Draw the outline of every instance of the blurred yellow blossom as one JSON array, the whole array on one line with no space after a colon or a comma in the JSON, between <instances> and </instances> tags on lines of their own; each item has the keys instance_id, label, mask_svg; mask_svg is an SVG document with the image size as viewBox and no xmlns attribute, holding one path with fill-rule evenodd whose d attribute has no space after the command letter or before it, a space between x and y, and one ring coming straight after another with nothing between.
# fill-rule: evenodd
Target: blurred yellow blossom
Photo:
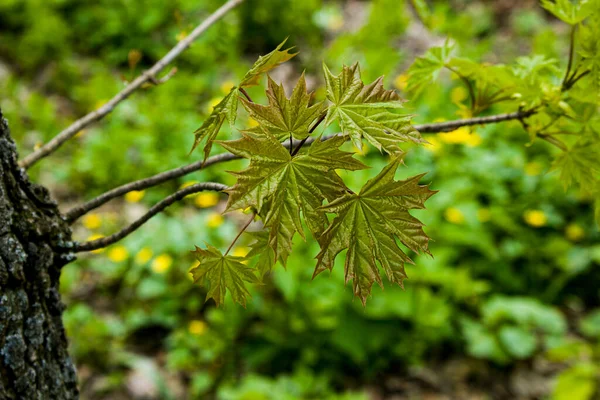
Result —
<instances>
[{"instance_id":1,"label":"blurred yellow blossom","mask_svg":"<svg viewBox=\"0 0 600 400\"><path fill-rule=\"evenodd\" d=\"M148 262L151 258L153 254L152 250L148 247L144 247L139 251L138 252L135 257L135 262L138 264L144 264Z\"/></svg>"},{"instance_id":2,"label":"blurred yellow blossom","mask_svg":"<svg viewBox=\"0 0 600 400\"><path fill-rule=\"evenodd\" d=\"M541 174L543 170L543 166L540 162L533 161L528 163L525 166L525 173L530 176L537 176Z\"/></svg>"},{"instance_id":3,"label":"blurred yellow blossom","mask_svg":"<svg viewBox=\"0 0 600 400\"><path fill-rule=\"evenodd\" d=\"M547 218L544 212L540 210L526 210L523 216L526 223L531 226L536 227L540 227L546 225L547 221Z\"/></svg>"},{"instance_id":4,"label":"blurred yellow blossom","mask_svg":"<svg viewBox=\"0 0 600 400\"><path fill-rule=\"evenodd\" d=\"M235 83L234 82L230 80L226 80L221 84L220 89L224 94L228 94L235 85Z\"/></svg>"},{"instance_id":5,"label":"blurred yellow blossom","mask_svg":"<svg viewBox=\"0 0 600 400\"><path fill-rule=\"evenodd\" d=\"M247 123L249 128L251 128L259 126L259 124L256 120L252 118L248 118L248 123Z\"/></svg>"},{"instance_id":6,"label":"blurred yellow blossom","mask_svg":"<svg viewBox=\"0 0 600 400\"><path fill-rule=\"evenodd\" d=\"M212 228L216 228L222 225L224 221L224 219L222 215L216 212L212 212L207 218L206 223L208 227Z\"/></svg>"},{"instance_id":7,"label":"blurred yellow blossom","mask_svg":"<svg viewBox=\"0 0 600 400\"><path fill-rule=\"evenodd\" d=\"M363 142L362 149L359 149L355 144L353 147L355 153L359 155L365 155L367 154L369 150L369 146L368 145L364 145L364 143Z\"/></svg>"},{"instance_id":8,"label":"blurred yellow blossom","mask_svg":"<svg viewBox=\"0 0 600 400\"><path fill-rule=\"evenodd\" d=\"M207 107L206 109L207 113L212 113L213 110L215 106L216 106L221 102L222 98L218 97L214 97L216 98L213 98L208 102Z\"/></svg>"},{"instance_id":9,"label":"blurred yellow blossom","mask_svg":"<svg viewBox=\"0 0 600 400\"><path fill-rule=\"evenodd\" d=\"M461 103L468 98L468 94L467 89L466 89L462 86L458 86L454 88L453 88L450 95L451 99L454 104L459 104Z\"/></svg>"},{"instance_id":10,"label":"blurred yellow blossom","mask_svg":"<svg viewBox=\"0 0 600 400\"><path fill-rule=\"evenodd\" d=\"M456 224L460 224L464 223L465 219L464 214L458 209L454 207L450 207L445 210L444 215L446 219L447 220L452 223Z\"/></svg>"},{"instance_id":11,"label":"blurred yellow blossom","mask_svg":"<svg viewBox=\"0 0 600 400\"><path fill-rule=\"evenodd\" d=\"M36 142L34 145L33 149L36 151L40 149L42 147L43 143L41 142Z\"/></svg>"},{"instance_id":12,"label":"blurred yellow blossom","mask_svg":"<svg viewBox=\"0 0 600 400\"><path fill-rule=\"evenodd\" d=\"M179 189L183 189L193 185L199 183L198 181L194 180L190 181L187 181L180 185Z\"/></svg>"},{"instance_id":13,"label":"blurred yellow blossom","mask_svg":"<svg viewBox=\"0 0 600 400\"><path fill-rule=\"evenodd\" d=\"M459 105L459 108L456 113L460 118L462 118L466 119L471 118L474 116L473 111L471 108L463 105Z\"/></svg>"},{"instance_id":14,"label":"blurred yellow blossom","mask_svg":"<svg viewBox=\"0 0 600 400\"><path fill-rule=\"evenodd\" d=\"M491 218L491 213L489 209L487 208L481 208L477 210L477 217L480 222L486 222L490 220Z\"/></svg>"},{"instance_id":15,"label":"blurred yellow blossom","mask_svg":"<svg viewBox=\"0 0 600 400\"><path fill-rule=\"evenodd\" d=\"M583 228L579 225L575 223L570 223L566 228L565 232L565 236L570 240L574 242L575 242L579 241L585 237L585 232Z\"/></svg>"},{"instance_id":16,"label":"blurred yellow blossom","mask_svg":"<svg viewBox=\"0 0 600 400\"><path fill-rule=\"evenodd\" d=\"M125 201L131 203L136 203L140 201L144 196L146 191L142 190L140 191L134 191L128 192L125 196Z\"/></svg>"},{"instance_id":17,"label":"blurred yellow blossom","mask_svg":"<svg viewBox=\"0 0 600 400\"><path fill-rule=\"evenodd\" d=\"M167 254L161 254L154 259L151 265L151 269L155 272L161 274L167 271L171 266L173 262L173 261L172 257Z\"/></svg>"},{"instance_id":18,"label":"blurred yellow blossom","mask_svg":"<svg viewBox=\"0 0 600 400\"><path fill-rule=\"evenodd\" d=\"M85 215L82 220L83 225L88 229L92 230L100 227L102 223L102 221L99 215L95 213L91 213L86 215Z\"/></svg>"},{"instance_id":19,"label":"blurred yellow blossom","mask_svg":"<svg viewBox=\"0 0 600 400\"><path fill-rule=\"evenodd\" d=\"M471 147L479 146L482 142L481 137L477 133L473 132L472 133L468 127L462 127L447 133L441 133L437 135L440 141L451 144L465 144Z\"/></svg>"},{"instance_id":20,"label":"blurred yellow blossom","mask_svg":"<svg viewBox=\"0 0 600 400\"><path fill-rule=\"evenodd\" d=\"M426 139L428 143L423 144L424 148L434 153L437 153L441 148L442 144L437 138L433 137L429 137Z\"/></svg>"},{"instance_id":21,"label":"blurred yellow blossom","mask_svg":"<svg viewBox=\"0 0 600 400\"><path fill-rule=\"evenodd\" d=\"M76 133L77 134L73 137L78 138L79 138L83 136L86 132L86 131L87 130L83 129Z\"/></svg>"},{"instance_id":22,"label":"blurred yellow blossom","mask_svg":"<svg viewBox=\"0 0 600 400\"><path fill-rule=\"evenodd\" d=\"M406 88L408 80L408 75L404 74L400 74L395 77L394 81L394 85L397 89L402 90L404 91Z\"/></svg>"},{"instance_id":23,"label":"blurred yellow blossom","mask_svg":"<svg viewBox=\"0 0 600 400\"><path fill-rule=\"evenodd\" d=\"M87 238L87 241L92 241L104 238L104 235L99 234L95 234L90 236ZM105 249L103 248L99 248L101 249L94 250L90 253L96 254L104 252Z\"/></svg>"},{"instance_id":24,"label":"blurred yellow blossom","mask_svg":"<svg viewBox=\"0 0 600 400\"><path fill-rule=\"evenodd\" d=\"M196 206L202 208L206 208L214 206L218 203L219 199L219 195L217 193L211 192L202 192L204 193L199 193L195 198L194 202Z\"/></svg>"},{"instance_id":25,"label":"blurred yellow blossom","mask_svg":"<svg viewBox=\"0 0 600 400\"><path fill-rule=\"evenodd\" d=\"M176 40L179 41L183 40L187 35L187 33L186 31L183 31L179 32L176 36Z\"/></svg>"},{"instance_id":26,"label":"blurred yellow blossom","mask_svg":"<svg viewBox=\"0 0 600 400\"><path fill-rule=\"evenodd\" d=\"M113 247L109 250L107 255L110 260L114 262L121 262L125 260L129 257L129 253L127 249L123 246L122 245L118 245Z\"/></svg>"},{"instance_id":27,"label":"blurred yellow blossom","mask_svg":"<svg viewBox=\"0 0 600 400\"><path fill-rule=\"evenodd\" d=\"M188 330L189 332L194 335L201 335L205 333L208 327L206 323L204 321L200 320L193 320L189 323Z\"/></svg>"}]
</instances>

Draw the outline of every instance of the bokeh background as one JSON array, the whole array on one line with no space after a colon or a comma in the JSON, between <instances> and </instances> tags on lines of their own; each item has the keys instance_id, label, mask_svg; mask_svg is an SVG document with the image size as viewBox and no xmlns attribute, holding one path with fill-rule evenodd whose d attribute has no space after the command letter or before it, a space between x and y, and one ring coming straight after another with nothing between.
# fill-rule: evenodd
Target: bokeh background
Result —
<instances>
[{"instance_id":1,"label":"bokeh background","mask_svg":"<svg viewBox=\"0 0 600 400\"><path fill-rule=\"evenodd\" d=\"M226 400L365 399L590 399L598 395L600 348L600 236L588 198L575 191L566 191L550 166L554 149L542 142L532 143L517 122L427 136L430 145L412 149L398 178L428 171L427 179L439 192L418 215L426 224L434 258L422 256L407 271L406 289L376 286L365 308L344 284L341 265L311 281L318 245L298 239L286 271L278 265L261 287L255 287L246 309L230 302L218 309L205 301L205 289L193 284L187 271L195 264L190 250L206 241L225 249L247 217L241 213L221 214L226 197L211 193L200 194L170 208L119 244L82 256L63 270L61 288L67 308L64 317L84 399L221 399ZM535 0L429 1L431 13L424 22L409 1L249 0L210 29L174 62L177 72L166 84L138 91L101 122L84 131L29 172L35 180L48 186L65 210L115 186L198 160L201 152L188 155L194 131L255 60L287 37L301 54L272 73L290 88L303 70L317 97L323 97L321 63L324 59L333 71L359 60L365 82L385 74L385 84L403 93L408 65L428 48L451 38L466 58L506 64L533 53L566 61L568 28L541 9ZM1 0L0 5L0 105L24 156L82 115L100 106L161 56L223 2L215 0ZM243 160L219 165L143 192L133 192L85 216L74 227L75 239L83 240L113 233L181 186L199 181L235 182L226 170L243 168ZM460 81L445 76L407 104L417 123L460 118L468 95ZM377 168L387 159L373 149L359 157ZM360 186L374 171L343 175L350 185ZM261 86L250 91L255 100L265 101ZM243 239L233 251L238 256L248 252ZM254 123L242 116L239 127ZM223 137L237 134L224 127ZM495 106L493 112L514 111Z\"/></svg>"}]
</instances>

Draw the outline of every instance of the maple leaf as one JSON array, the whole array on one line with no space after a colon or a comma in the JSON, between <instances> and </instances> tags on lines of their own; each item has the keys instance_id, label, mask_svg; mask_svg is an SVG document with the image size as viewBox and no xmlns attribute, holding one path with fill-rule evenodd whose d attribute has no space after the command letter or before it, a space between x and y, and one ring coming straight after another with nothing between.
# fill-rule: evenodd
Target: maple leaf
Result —
<instances>
[{"instance_id":1,"label":"maple leaf","mask_svg":"<svg viewBox=\"0 0 600 400\"><path fill-rule=\"evenodd\" d=\"M242 172L231 172L237 178L237 182L233 187L226 191L229 195L226 211L251 207L257 210L269 232L269 243L274 251L275 260L291 252L293 234L297 232L304 237L300 214L304 215L310 230L316 238L324 231L327 221L325 213L319 209L325 199L330 201L342 195L347 189L340 177L336 174L335 169L356 170L366 168L364 164L352 158L352 154L339 150L339 146L346 140L342 137L336 137L326 141L317 140L308 148L291 157L288 150L272 135L265 131L261 134L244 131L242 139L219 143L234 154L250 159L250 165Z\"/></svg>"},{"instance_id":2,"label":"maple leaf","mask_svg":"<svg viewBox=\"0 0 600 400\"><path fill-rule=\"evenodd\" d=\"M594 7L597 7L598 3L594 0L581 0L578 2L574 3L570 0L541 0L541 6L563 21L571 25L575 25L579 23L589 16L594 12Z\"/></svg>"},{"instance_id":3,"label":"maple leaf","mask_svg":"<svg viewBox=\"0 0 600 400\"><path fill-rule=\"evenodd\" d=\"M263 277L267 273L271 271L276 261L274 252L269 243L269 232L264 230L263 231L253 232L247 232L248 235L252 236L255 240L250 246L250 250L246 256L246 259L251 259L256 260L255 267L259 271L259 276ZM280 256L282 264L285 265L285 260L289 254L284 254Z\"/></svg>"},{"instance_id":4,"label":"maple leaf","mask_svg":"<svg viewBox=\"0 0 600 400\"><path fill-rule=\"evenodd\" d=\"M282 63L289 60L298 54L296 53L288 53L294 48L289 48L285 50L280 50L287 41L287 37L283 42L278 45L273 51L266 55L260 56L251 69L246 74L243 78L240 84L240 87L245 87L257 85L259 82L261 74L267 72Z\"/></svg>"},{"instance_id":5,"label":"maple leaf","mask_svg":"<svg viewBox=\"0 0 600 400\"><path fill-rule=\"evenodd\" d=\"M209 156L214 140L217 136L226 118L232 127L236 121L239 89L235 86L213 109L212 113L210 115L198 129L194 132L195 138L193 146L191 150L192 151L203 141L206 139L206 143L204 147L204 156L205 160Z\"/></svg>"},{"instance_id":6,"label":"maple leaf","mask_svg":"<svg viewBox=\"0 0 600 400\"><path fill-rule=\"evenodd\" d=\"M207 249L202 249L196 246L194 253L197 259L200 263L197 267L191 270L195 282L201 282L206 279L209 283L210 287L207 294L207 300L212 297L218 306L224 302L226 291L229 290L234 301L245 307L246 299L250 294L245 286L244 282L253 283L260 283L253 269L242 263L246 258L224 255L216 248L207 244Z\"/></svg>"},{"instance_id":7,"label":"maple leaf","mask_svg":"<svg viewBox=\"0 0 600 400\"><path fill-rule=\"evenodd\" d=\"M357 148L362 150L362 137L366 138L370 143L380 150L396 155L403 154L398 145L399 142L423 142L419 133L412 126L410 122L412 116L395 114L389 110L402 108L402 100L394 90L385 90L382 83L383 77L366 86L361 80L358 62L351 67L344 66L341 73L335 77L324 63L324 68L327 87L327 97L333 103L328 112L325 125L329 125L334 119L338 119L343 133L348 134Z\"/></svg>"},{"instance_id":8,"label":"maple leaf","mask_svg":"<svg viewBox=\"0 0 600 400\"><path fill-rule=\"evenodd\" d=\"M325 212L337 214L333 221L318 240L321 247L314 276L327 269L332 270L337 254L347 248L345 264L345 281L353 280L353 290L355 295L359 297L364 305L374 282L382 285L377 263L381 265L389 280L402 286L405 276L404 263L413 263L397 244L396 238L409 249L417 253L424 252L429 254L428 247L429 238L422 229L423 225L420 221L409 214L409 209L422 209L426 200L437 192L430 190L428 186L421 186L417 183L423 175L418 175L403 181L394 181L395 170L401 162L400 158L396 158L377 175L366 183L359 194L347 194L320 208Z\"/></svg>"},{"instance_id":9,"label":"maple leaf","mask_svg":"<svg viewBox=\"0 0 600 400\"><path fill-rule=\"evenodd\" d=\"M553 170L560 170L560 178L565 188L569 187L574 180L577 183L586 191L592 192L600 188L600 143L586 138L578 140L568 151L562 152L555 161L552 167Z\"/></svg>"},{"instance_id":10,"label":"maple leaf","mask_svg":"<svg viewBox=\"0 0 600 400\"><path fill-rule=\"evenodd\" d=\"M413 63L406 72L408 76L407 86L406 90L416 95L420 93L426 86L436 80L441 70L445 68L450 63L453 50L453 46L448 41L442 46L430 48L424 55L417 57Z\"/></svg>"},{"instance_id":11,"label":"maple leaf","mask_svg":"<svg viewBox=\"0 0 600 400\"><path fill-rule=\"evenodd\" d=\"M265 106L250 102L242 98L242 103L253 119L254 119L276 137L281 140L289 137L290 135L299 140L305 139L309 134L309 127L323 111L325 106L322 102L309 106L312 96L307 93L304 72L295 87L290 98L286 97L283 85L277 85L268 75L268 88L266 92L268 99L269 105Z\"/></svg>"}]
</instances>

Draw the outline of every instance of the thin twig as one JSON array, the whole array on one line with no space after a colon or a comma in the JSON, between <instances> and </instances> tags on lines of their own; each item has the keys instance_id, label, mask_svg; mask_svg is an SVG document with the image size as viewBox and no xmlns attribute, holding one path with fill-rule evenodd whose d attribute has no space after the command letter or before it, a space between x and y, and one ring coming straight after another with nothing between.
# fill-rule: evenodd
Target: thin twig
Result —
<instances>
[{"instance_id":1,"label":"thin twig","mask_svg":"<svg viewBox=\"0 0 600 400\"><path fill-rule=\"evenodd\" d=\"M230 0L212 14L192 31L190 34L180 41L161 59L148 70L143 73L109 101L98 109L77 120L47 143L20 161L20 166L27 169L41 159L56 151L61 145L74 136L80 131L91 124L101 119L112 111L121 102L126 99L146 82L155 82L160 81L156 75L192 44L192 42L228 12L241 3L244 0Z\"/></svg>"},{"instance_id":2,"label":"thin twig","mask_svg":"<svg viewBox=\"0 0 600 400\"><path fill-rule=\"evenodd\" d=\"M253 101L247 92L244 88L240 87L239 90L246 98L250 103L254 103Z\"/></svg>"},{"instance_id":3,"label":"thin twig","mask_svg":"<svg viewBox=\"0 0 600 400\"><path fill-rule=\"evenodd\" d=\"M291 153L290 153L292 157L296 155L306 142L310 136L307 136L307 137L300 141L298 144ZM309 131L308 134L312 134L325 118L327 114L328 113L322 113L318 120L316 122Z\"/></svg>"},{"instance_id":4,"label":"thin twig","mask_svg":"<svg viewBox=\"0 0 600 400\"><path fill-rule=\"evenodd\" d=\"M568 151L568 148L564 142L550 134L542 133L537 133L536 135L549 143L566 152Z\"/></svg>"},{"instance_id":5,"label":"thin twig","mask_svg":"<svg viewBox=\"0 0 600 400\"><path fill-rule=\"evenodd\" d=\"M78 252L91 251L106 247L124 238L136 230L154 216L176 202L191 194L207 190L224 191L229 187L219 183L208 182L196 184L180 190L167 197L158 203L151 207L149 211L130 225L118 232L110 236L95 240L86 242L73 242L71 246L66 246L60 249L65 252Z\"/></svg>"},{"instance_id":6,"label":"thin twig","mask_svg":"<svg viewBox=\"0 0 600 400\"><path fill-rule=\"evenodd\" d=\"M563 89L567 88L568 83L569 79L569 74L570 74L573 62L574 55L575 39L576 25L573 25L571 31L570 38L570 42L569 55L568 64L565 75L563 79L562 86Z\"/></svg>"},{"instance_id":7,"label":"thin twig","mask_svg":"<svg viewBox=\"0 0 600 400\"><path fill-rule=\"evenodd\" d=\"M415 129L422 133L440 133L452 131L458 128L465 126L480 125L493 123L497 123L510 120L517 120L526 118L536 113L536 110L524 110L511 113L501 114L483 117L479 117L436 123L418 125L414 125Z\"/></svg>"},{"instance_id":8,"label":"thin twig","mask_svg":"<svg viewBox=\"0 0 600 400\"><path fill-rule=\"evenodd\" d=\"M226 256L230 251L233 247L237 241L248 227L252 222L254 220L255 214L253 213L251 217L248 221L239 232L224 254Z\"/></svg>"},{"instance_id":9,"label":"thin twig","mask_svg":"<svg viewBox=\"0 0 600 400\"><path fill-rule=\"evenodd\" d=\"M64 216L67 222L72 223L83 215L97 208L111 200L133 191L143 190L202 169L216 163L242 158L230 153L224 153L209 158L204 162L198 161L185 166L166 171L147 178L125 184L108 191L85 203L75 207L68 211Z\"/></svg>"},{"instance_id":10,"label":"thin twig","mask_svg":"<svg viewBox=\"0 0 600 400\"><path fill-rule=\"evenodd\" d=\"M468 78L463 75L458 71L452 67L448 65L445 65L446 68L457 75L465 84L467 87L469 91L471 102L471 110L475 110L476 104L476 98L472 84L468 79Z\"/></svg>"}]
</instances>

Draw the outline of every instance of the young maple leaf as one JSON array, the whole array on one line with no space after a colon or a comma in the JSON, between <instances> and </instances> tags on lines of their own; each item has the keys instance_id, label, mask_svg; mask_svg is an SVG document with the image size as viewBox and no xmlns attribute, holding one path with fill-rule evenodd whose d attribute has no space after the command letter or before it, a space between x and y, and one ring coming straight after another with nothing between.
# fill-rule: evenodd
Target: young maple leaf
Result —
<instances>
[{"instance_id":1,"label":"young maple leaf","mask_svg":"<svg viewBox=\"0 0 600 400\"><path fill-rule=\"evenodd\" d=\"M409 214L409 209L422 209L426 200L437 192L430 190L428 186L421 186L417 183L423 175L418 175L403 181L394 181L394 174L401 160L397 157L381 171L377 176L366 183L359 194L347 194L320 208L325 212L337 214L332 223L318 240L321 247L314 276L327 269L332 270L337 254L347 248L345 264L345 281L353 280L354 294L360 298L364 305L374 282L383 285L376 262L380 263L389 280L402 286L405 276L404 263L414 263L396 243L396 237L412 251L429 253L428 248L429 239L422 229L423 225L420 221Z\"/></svg>"},{"instance_id":2,"label":"young maple leaf","mask_svg":"<svg viewBox=\"0 0 600 400\"><path fill-rule=\"evenodd\" d=\"M295 87L290 98L286 97L283 85L277 85L268 75L268 89L266 93L268 98L269 105L265 106L250 102L242 98L242 103L252 118L256 120L259 124L280 140L287 139L290 135L299 140L305 139L309 134L309 127L315 121L325 108L325 104L322 102L309 106L312 96L307 93L304 72Z\"/></svg>"},{"instance_id":3,"label":"young maple leaf","mask_svg":"<svg viewBox=\"0 0 600 400\"><path fill-rule=\"evenodd\" d=\"M259 83L260 76L264 73L274 68L280 64L289 60L299 53L288 53L294 48L289 48L285 50L280 50L287 41L287 37L283 42L278 45L275 50L264 56L260 56L251 69L246 74L240 83L240 87L246 87L256 85Z\"/></svg>"},{"instance_id":4,"label":"young maple leaf","mask_svg":"<svg viewBox=\"0 0 600 400\"><path fill-rule=\"evenodd\" d=\"M212 297L218 306L224 302L226 291L229 290L234 301L245 307L246 299L250 294L245 286L244 282L253 283L259 283L258 279L254 273L254 269L250 268L242 263L246 258L224 255L216 248L209 245L206 250L200 248L196 246L194 253L197 259L200 263L197 267L191 270L195 282L201 282L205 279L208 280L210 287L208 291L206 300Z\"/></svg>"},{"instance_id":5,"label":"young maple leaf","mask_svg":"<svg viewBox=\"0 0 600 400\"><path fill-rule=\"evenodd\" d=\"M269 242L275 253L275 260L290 253L293 235L297 232L304 237L300 215L301 211L313 236L318 237L324 230L328 220L325 213L319 209L325 199L330 201L342 195L347 189L340 177L336 174L335 169L357 170L367 168L364 164L352 158L352 154L339 150L339 146L345 141L343 137L336 137L326 141L317 140L306 150L292 157L288 150L272 135L265 131L259 134L245 131L242 139L219 143L232 153L250 159L248 168L240 172L231 172L237 178L237 182L233 187L226 191L229 195L226 211L251 207L256 209L270 233Z\"/></svg>"},{"instance_id":6,"label":"young maple leaf","mask_svg":"<svg viewBox=\"0 0 600 400\"><path fill-rule=\"evenodd\" d=\"M365 138L378 149L397 156L403 153L397 144L401 142L424 142L419 133L411 126L411 115L400 115L389 111L402 108L402 100L395 91L383 89L383 76L366 86L361 80L358 62L351 67L344 66L340 75L334 76L324 63L324 69L327 88L327 97L333 103L328 112L325 125L329 125L334 119L338 119L343 133L348 134L357 148L362 149L362 138Z\"/></svg>"},{"instance_id":7,"label":"young maple leaf","mask_svg":"<svg viewBox=\"0 0 600 400\"><path fill-rule=\"evenodd\" d=\"M191 150L192 151L206 138L206 143L204 149L204 159L208 158L215 138L216 138L226 118L232 127L235 122L236 121L239 89L235 87L233 87L227 96L224 97L214 108L211 114L198 129L194 132L195 138L193 146Z\"/></svg>"}]
</instances>

